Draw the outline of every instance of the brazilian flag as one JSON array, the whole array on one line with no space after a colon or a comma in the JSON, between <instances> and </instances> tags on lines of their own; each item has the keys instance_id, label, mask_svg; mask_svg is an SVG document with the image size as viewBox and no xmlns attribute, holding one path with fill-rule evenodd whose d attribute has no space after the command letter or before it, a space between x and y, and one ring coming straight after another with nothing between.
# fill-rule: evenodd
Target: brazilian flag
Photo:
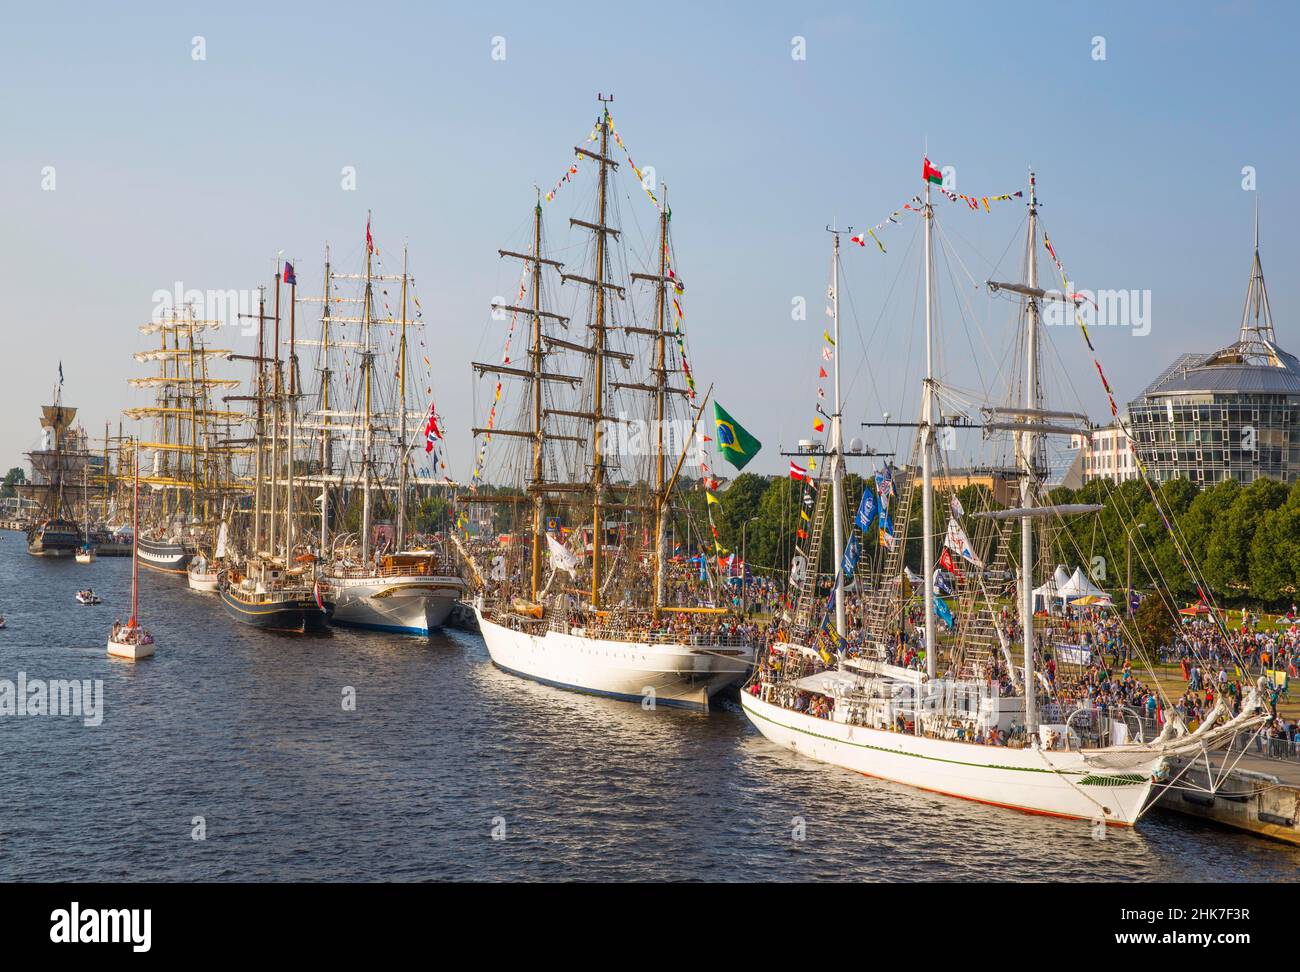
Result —
<instances>
[{"instance_id":1,"label":"brazilian flag","mask_svg":"<svg viewBox=\"0 0 1300 972\"><path fill-rule=\"evenodd\" d=\"M714 406L716 429L716 436L720 452L737 470L741 470L761 449L761 442L751 435L715 401Z\"/></svg>"}]
</instances>

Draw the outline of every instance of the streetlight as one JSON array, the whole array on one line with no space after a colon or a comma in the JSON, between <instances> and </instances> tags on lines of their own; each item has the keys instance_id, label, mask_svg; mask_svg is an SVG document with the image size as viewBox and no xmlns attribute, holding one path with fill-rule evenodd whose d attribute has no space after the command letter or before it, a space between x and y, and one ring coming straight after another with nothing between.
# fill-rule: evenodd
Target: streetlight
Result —
<instances>
[{"instance_id":1,"label":"streetlight","mask_svg":"<svg viewBox=\"0 0 1300 972\"><path fill-rule=\"evenodd\" d=\"M742 613L742 619L747 616L747 599L748 567L746 551L747 547L746 542L747 527L749 523L758 521L759 517L755 516L748 519L742 523Z\"/></svg>"},{"instance_id":2,"label":"streetlight","mask_svg":"<svg viewBox=\"0 0 1300 972\"><path fill-rule=\"evenodd\" d=\"M1146 523L1137 523L1126 529L1126 613L1130 618L1133 616L1132 599L1131 565L1132 555L1132 536L1134 531L1146 527Z\"/></svg>"}]
</instances>

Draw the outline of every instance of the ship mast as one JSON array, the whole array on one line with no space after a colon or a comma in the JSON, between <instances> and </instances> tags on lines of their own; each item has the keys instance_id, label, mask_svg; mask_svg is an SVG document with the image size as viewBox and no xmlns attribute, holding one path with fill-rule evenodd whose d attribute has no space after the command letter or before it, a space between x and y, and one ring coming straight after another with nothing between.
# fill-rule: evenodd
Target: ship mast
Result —
<instances>
[{"instance_id":1,"label":"ship mast","mask_svg":"<svg viewBox=\"0 0 1300 972\"><path fill-rule=\"evenodd\" d=\"M1020 610L1023 635L1025 709L1026 729L1031 735L1037 728L1037 697L1034 667L1033 592L1034 537L1032 516L1026 515L1021 520ZM1039 305L1036 297L1029 296L1026 307L1026 354L1027 368L1024 401L1027 417L1038 407L1037 375ZM1037 432L1026 430L1023 434L1021 447L1023 467L1020 486L1022 508L1029 510L1035 504ZM1035 176L1031 169L1028 225L1027 288L1037 289L1037 208Z\"/></svg>"},{"instance_id":2,"label":"ship mast","mask_svg":"<svg viewBox=\"0 0 1300 972\"><path fill-rule=\"evenodd\" d=\"M325 255L323 295L321 368L322 421L321 434L321 479L319 555L323 558L327 556L328 536L328 479L332 466L330 428L330 390L331 370L329 366L331 313L330 304L331 265L329 247L327 243Z\"/></svg>"},{"instance_id":3,"label":"ship mast","mask_svg":"<svg viewBox=\"0 0 1300 972\"><path fill-rule=\"evenodd\" d=\"M401 283L401 324L398 369L399 390L398 399L399 421L399 442L398 457L400 464L397 509L397 521L395 531L395 551L404 549L407 503L408 457L410 446L408 442L406 399L407 312L408 251L404 243L403 254L403 267Z\"/></svg>"},{"instance_id":4,"label":"ship mast","mask_svg":"<svg viewBox=\"0 0 1300 972\"><path fill-rule=\"evenodd\" d=\"M296 351L296 272L290 286L289 306L290 312L290 329L288 359L288 404L289 410L288 421L287 469L286 484L285 533L286 566L291 563L294 549L294 463L296 451L296 420L298 385L297 376L298 367Z\"/></svg>"},{"instance_id":5,"label":"ship mast","mask_svg":"<svg viewBox=\"0 0 1300 972\"><path fill-rule=\"evenodd\" d=\"M282 377L280 355L280 324L281 310L280 305L281 275L277 261L277 270L275 276L274 324L273 339L272 404L272 435L270 485L269 546L273 559L277 550L279 469L280 448L279 443L282 397Z\"/></svg>"},{"instance_id":6,"label":"ship mast","mask_svg":"<svg viewBox=\"0 0 1300 972\"><path fill-rule=\"evenodd\" d=\"M570 492L572 484L547 483L544 478L544 453L547 437L544 421L547 414L558 414L576 418L591 418L589 413L565 409L545 409L542 382L561 382L573 387L581 383L580 377L546 371L544 345L549 344L577 351L586 351L585 346L548 336L543 329L543 319L550 318L567 327L569 318L542 309L542 266L550 266L561 273L564 264L541 256L541 191L535 204L531 253L521 253L499 248L499 256L521 260L529 268L532 286L531 306L494 304L494 310L528 315L532 322L528 369L473 361L472 368L477 373L516 377L530 382L532 428L524 429L474 427L472 431L475 436L489 434L525 438L532 441L531 470L524 483L533 515L529 578L529 595L534 601L541 587L542 545L545 541L544 516L546 494L551 491ZM517 497L478 497L475 502L491 502L496 499L514 503ZM570 441L582 441L578 436L560 434L550 437Z\"/></svg>"},{"instance_id":7,"label":"ship mast","mask_svg":"<svg viewBox=\"0 0 1300 972\"><path fill-rule=\"evenodd\" d=\"M593 361L593 461L591 477L593 519L591 608L594 612L600 605L603 535L602 512L602 491L604 487L604 463L601 439L604 421L605 293L606 237L611 231L606 224L607 202L608 138L611 125L607 105L614 97L607 99L598 94L598 100L602 103L597 222L595 226L586 225L596 234L596 251L593 288L595 301ZM583 225L580 221L570 220L574 224Z\"/></svg>"},{"instance_id":8,"label":"ship mast","mask_svg":"<svg viewBox=\"0 0 1300 972\"><path fill-rule=\"evenodd\" d=\"M138 559L139 525L139 442L137 438L133 442L133 466L134 472L133 495L132 563L132 586L130 628L137 628L138 610L138 578L139 564Z\"/></svg>"},{"instance_id":9,"label":"ship mast","mask_svg":"<svg viewBox=\"0 0 1300 972\"><path fill-rule=\"evenodd\" d=\"M840 335L840 323L838 279L840 236L838 231L832 229L833 247L831 295L835 346L837 350L834 356L834 411L831 417L831 462L834 552L836 629L839 636L845 638L847 631L843 572L841 568L845 545L844 527L843 476L843 460L841 412L840 355L838 351Z\"/></svg>"},{"instance_id":10,"label":"ship mast","mask_svg":"<svg viewBox=\"0 0 1300 972\"><path fill-rule=\"evenodd\" d=\"M370 216L368 212L366 266L362 324L364 335L362 362L364 389L364 416L362 466L363 484L363 498L361 532L361 558L363 563L368 563L370 559L371 507L371 459L372 425L371 405L373 357L371 330L372 297L373 293L372 258L373 254L369 234Z\"/></svg>"},{"instance_id":11,"label":"ship mast","mask_svg":"<svg viewBox=\"0 0 1300 972\"><path fill-rule=\"evenodd\" d=\"M934 345L932 268L933 260L932 229L934 217L931 195L931 182L926 178L924 199L926 374L923 384L922 411L922 526L926 667L928 676L934 679L937 669L934 571L935 569L932 453L934 448ZM915 722L917 734L922 731L919 717Z\"/></svg>"},{"instance_id":12,"label":"ship mast","mask_svg":"<svg viewBox=\"0 0 1300 972\"><path fill-rule=\"evenodd\" d=\"M540 188L534 209L532 252L532 345L531 349L533 408L532 484L534 488L532 518L532 540L530 556L530 602L535 602L540 585L541 551L543 540L543 512L545 496L540 488L543 480L543 458L544 436L542 380L543 363L541 310L541 211Z\"/></svg>"},{"instance_id":13,"label":"ship mast","mask_svg":"<svg viewBox=\"0 0 1300 972\"><path fill-rule=\"evenodd\" d=\"M265 442L265 344L266 301L265 287L259 286L258 338L258 354L256 362L256 420L254 437L256 441L254 494L254 535L253 550L255 554L262 550L263 528L263 489Z\"/></svg>"},{"instance_id":14,"label":"ship mast","mask_svg":"<svg viewBox=\"0 0 1300 972\"><path fill-rule=\"evenodd\" d=\"M667 406L666 312L667 296L667 260L669 212L666 185L663 185L663 204L660 212L659 275L656 290L656 311L657 319L655 376L657 380L656 403L655 500L654 545L654 589L653 616L657 621L664 603L666 570L664 542L665 509L667 505L664 430Z\"/></svg>"},{"instance_id":15,"label":"ship mast","mask_svg":"<svg viewBox=\"0 0 1300 972\"><path fill-rule=\"evenodd\" d=\"M199 481L198 456L198 387L196 383L196 364L194 350L195 333L193 305L187 305L186 326L187 344L186 348L190 422L190 469L191 477L190 520L191 524L198 520Z\"/></svg>"}]
</instances>

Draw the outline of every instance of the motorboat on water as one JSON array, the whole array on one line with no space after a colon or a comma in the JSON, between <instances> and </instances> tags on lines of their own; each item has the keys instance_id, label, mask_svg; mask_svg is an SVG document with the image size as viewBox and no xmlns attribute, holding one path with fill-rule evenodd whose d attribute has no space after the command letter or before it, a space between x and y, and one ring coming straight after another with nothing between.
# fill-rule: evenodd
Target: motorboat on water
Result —
<instances>
[{"instance_id":1,"label":"motorboat on water","mask_svg":"<svg viewBox=\"0 0 1300 972\"><path fill-rule=\"evenodd\" d=\"M75 596L78 603L85 605L97 605L102 603L102 599L89 588L78 592Z\"/></svg>"}]
</instances>

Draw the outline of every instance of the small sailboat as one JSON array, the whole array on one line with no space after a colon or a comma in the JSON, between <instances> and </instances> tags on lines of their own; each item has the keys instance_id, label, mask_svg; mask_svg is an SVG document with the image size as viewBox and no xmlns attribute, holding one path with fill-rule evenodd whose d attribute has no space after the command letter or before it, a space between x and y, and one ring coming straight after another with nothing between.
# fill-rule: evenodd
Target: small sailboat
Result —
<instances>
[{"instance_id":1,"label":"small sailboat","mask_svg":"<svg viewBox=\"0 0 1300 972\"><path fill-rule=\"evenodd\" d=\"M219 590L221 574L227 546L227 525L224 520L220 525L217 546L213 558L209 559L205 552L200 551L190 563L187 569L189 588L201 592L215 593Z\"/></svg>"},{"instance_id":2,"label":"small sailboat","mask_svg":"<svg viewBox=\"0 0 1300 972\"><path fill-rule=\"evenodd\" d=\"M111 656L132 660L153 656L155 649L153 636L139 623L138 600L139 556L138 538L139 456L137 443L135 450L133 499L132 572L131 615L125 626L115 623L107 643L107 652Z\"/></svg>"},{"instance_id":3,"label":"small sailboat","mask_svg":"<svg viewBox=\"0 0 1300 972\"><path fill-rule=\"evenodd\" d=\"M84 526L83 541L75 555L76 562L80 564L90 564L96 560L96 552L90 541L91 533L89 515L87 468L83 465L83 498Z\"/></svg>"}]
</instances>

